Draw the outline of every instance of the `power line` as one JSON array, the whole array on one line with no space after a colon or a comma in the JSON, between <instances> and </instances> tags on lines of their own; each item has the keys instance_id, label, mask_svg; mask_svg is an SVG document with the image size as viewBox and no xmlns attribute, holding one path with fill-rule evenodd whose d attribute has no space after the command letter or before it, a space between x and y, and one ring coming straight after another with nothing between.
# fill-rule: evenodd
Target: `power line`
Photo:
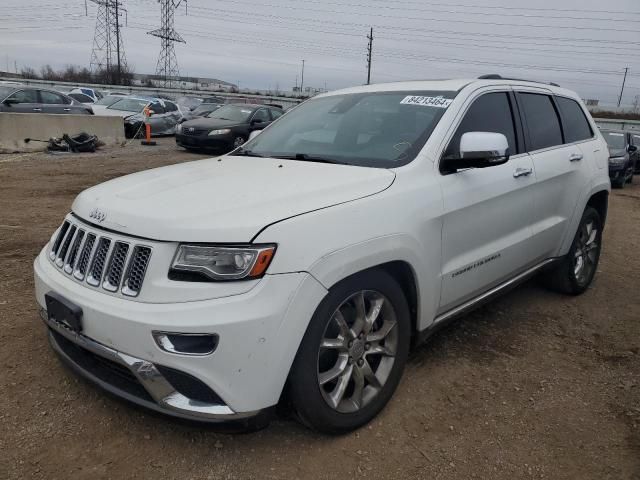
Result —
<instances>
[{"instance_id":1,"label":"power line","mask_svg":"<svg viewBox=\"0 0 640 480\"><path fill-rule=\"evenodd\" d=\"M520 27L533 28L550 28L555 27L552 25L528 24L522 24L495 22L486 22L475 20L466 20L456 19L454 23L494 26ZM408 20L426 22L441 22L445 21L444 19L426 18L428 17L390 15L386 13L373 13L369 7L368 10L364 15L368 16L381 17L388 19ZM357 12L340 11L324 9L316 9L305 6L305 12L312 12L342 15L357 15ZM597 31L611 31L637 34L637 29L632 29L610 28L599 26ZM570 29L594 31L594 26L563 25L563 29ZM258 5L271 8L282 8L282 5L260 2ZM252 6L256 6L255 0L227 0L231 3L238 3L249 2Z\"/></svg>"}]
</instances>

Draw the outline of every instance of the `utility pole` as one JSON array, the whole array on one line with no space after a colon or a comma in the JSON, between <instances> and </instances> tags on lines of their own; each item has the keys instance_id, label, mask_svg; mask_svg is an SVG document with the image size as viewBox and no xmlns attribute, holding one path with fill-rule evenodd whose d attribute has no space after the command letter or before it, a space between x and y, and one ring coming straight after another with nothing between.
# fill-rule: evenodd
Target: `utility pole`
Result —
<instances>
[{"instance_id":1,"label":"utility pole","mask_svg":"<svg viewBox=\"0 0 640 480\"><path fill-rule=\"evenodd\" d=\"M121 0L90 0L98 6L93 44L90 63L90 68L93 74L103 75L104 80L109 83L113 82L120 83L122 79L122 71L126 69L126 61L119 21L119 15L122 11L126 12L126 9L122 8ZM113 72L114 64L117 68L117 72Z\"/></svg>"},{"instance_id":2,"label":"utility pole","mask_svg":"<svg viewBox=\"0 0 640 480\"><path fill-rule=\"evenodd\" d=\"M187 0L158 0L161 6L161 27L147 33L161 39L161 50L158 58L155 75L162 80L162 87L172 87L173 80L179 78L179 72L177 58L174 47L174 42L187 43L174 28L174 17L175 11L183 1L185 4L185 12L187 7Z\"/></svg>"},{"instance_id":3,"label":"utility pole","mask_svg":"<svg viewBox=\"0 0 640 480\"><path fill-rule=\"evenodd\" d=\"M618 100L617 106L620 107L625 85L627 75L629 67L627 67L626 66L620 93Z\"/></svg>"},{"instance_id":4,"label":"utility pole","mask_svg":"<svg viewBox=\"0 0 640 480\"><path fill-rule=\"evenodd\" d=\"M304 71L305 61L303 58L302 63L301 81L300 87L300 91L301 93L303 92L304 76Z\"/></svg>"},{"instance_id":5,"label":"utility pole","mask_svg":"<svg viewBox=\"0 0 640 480\"><path fill-rule=\"evenodd\" d=\"M120 46L121 48L120 39L120 32L119 13L118 8L119 10L119 0L114 0L115 8L115 27L116 39L117 61L117 83L119 86L122 82L121 55Z\"/></svg>"},{"instance_id":6,"label":"utility pole","mask_svg":"<svg viewBox=\"0 0 640 480\"><path fill-rule=\"evenodd\" d=\"M370 83L371 73L372 53L373 41L373 29L371 26L370 33L367 37L369 41L368 43L367 66L367 85L371 84Z\"/></svg>"}]
</instances>

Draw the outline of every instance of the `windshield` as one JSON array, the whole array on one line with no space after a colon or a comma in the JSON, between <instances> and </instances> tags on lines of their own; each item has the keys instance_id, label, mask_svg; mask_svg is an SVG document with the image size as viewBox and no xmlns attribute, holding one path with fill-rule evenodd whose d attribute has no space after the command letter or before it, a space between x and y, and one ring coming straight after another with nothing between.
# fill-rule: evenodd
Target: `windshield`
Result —
<instances>
[{"instance_id":1,"label":"windshield","mask_svg":"<svg viewBox=\"0 0 640 480\"><path fill-rule=\"evenodd\" d=\"M120 100L124 98L121 96L116 96L109 95L105 96L96 102L95 101L95 105L102 105L109 106Z\"/></svg>"},{"instance_id":2,"label":"windshield","mask_svg":"<svg viewBox=\"0 0 640 480\"><path fill-rule=\"evenodd\" d=\"M245 107L238 105L225 105L207 115L207 118L211 118L234 121L239 122L243 122L247 120L253 111L253 109Z\"/></svg>"},{"instance_id":3,"label":"windshield","mask_svg":"<svg viewBox=\"0 0 640 480\"><path fill-rule=\"evenodd\" d=\"M141 112L144 108L149 102L148 100L125 98L117 101L108 107L108 109L116 110L120 111Z\"/></svg>"},{"instance_id":4,"label":"windshield","mask_svg":"<svg viewBox=\"0 0 640 480\"><path fill-rule=\"evenodd\" d=\"M338 163L385 168L401 166L413 160L427 140L454 97L456 92L430 91L406 92L378 92L337 95L313 99L303 103L283 116L269 128L245 145L242 149L258 156L287 157L305 160L321 159Z\"/></svg>"},{"instance_id":5,"label":"windshield","mask_svg":"<svg viewBox=\"0 0 640 480\"><path fill-rule=\"evenodd\" d=\"M618 150L626 148L624 134L615 132L603 132L605 139L607 143L610 148Z\"/></svg>"},{"instance_id":6,"label":"windshield","mask_svg":"<svg viewBox=\"0 0 640 480\"><path fill-rule=\"evenodd\" d=\"M220 105L214 104L202 104L191 111L195 115L203 115L207 113L212 112L220 108Z\"/></svg>"}]
</instances>

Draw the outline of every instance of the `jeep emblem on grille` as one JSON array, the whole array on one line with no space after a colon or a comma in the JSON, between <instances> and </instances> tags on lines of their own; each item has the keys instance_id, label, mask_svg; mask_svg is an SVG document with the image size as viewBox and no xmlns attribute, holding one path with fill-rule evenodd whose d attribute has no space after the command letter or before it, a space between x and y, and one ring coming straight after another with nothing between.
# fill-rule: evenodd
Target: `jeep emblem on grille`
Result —
<instances>
[{"instance_id":1,"label":"jeep emblem on grille","mask_svg":"<svg viewBox=\"0 0 640 480\"><path fill-rule=\"evenodd\" d=\"M106 213L97 208L93 209L95 210L92 210L89 216L93 219L97 221L98 223L102 223L106 218Z\"/></svg>"}]
</instances>

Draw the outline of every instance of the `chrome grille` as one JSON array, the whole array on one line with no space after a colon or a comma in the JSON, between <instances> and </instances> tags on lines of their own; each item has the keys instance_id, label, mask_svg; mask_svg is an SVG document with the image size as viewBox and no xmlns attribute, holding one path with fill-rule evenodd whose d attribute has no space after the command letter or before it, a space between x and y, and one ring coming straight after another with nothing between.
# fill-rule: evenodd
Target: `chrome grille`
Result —
<instances>
[{"instance_id":1,"label":"chrome grille","mask_svg":"<svg viewBox=\"0 0 640 480\"><path fill-rule=\"evenodd\" d=\"M182 134L188 136L196 136L205 135L207 134L209 130L207 129L203 129L192 127L184 128L183 126Z\"/></svg>"},{"instance_id":2,"label":"chrome grille","mask_svg":"<svg viewBox=\"0 0 640 480\"><path fill-rule=\"evenodd\" d=\"M100 287L112 293L121 293L127 296L134 297L138 295L141 289L152 251L150 247L142 245L134 245L122 240L114 240L103 231L98 230L92 232L83 225L77 225L66 219L51 244L49 255L52 262L65 273L72 276L76 281L84 282L94 287Z\"/></svg>"}]
</instances>

